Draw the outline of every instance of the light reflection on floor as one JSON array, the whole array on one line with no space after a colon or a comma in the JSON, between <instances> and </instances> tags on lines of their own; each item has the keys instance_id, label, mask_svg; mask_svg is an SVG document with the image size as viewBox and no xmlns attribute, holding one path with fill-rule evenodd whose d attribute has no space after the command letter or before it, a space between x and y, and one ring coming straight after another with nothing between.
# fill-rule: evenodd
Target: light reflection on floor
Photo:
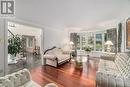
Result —
<instances>
[{"instance_id":1,"label":"light reflection on floor","mask_svg":"<svg viewBox=\"0 0 130 87\"><path fill-rule=\"evenodd\" d=\"M79 55L81 56L77 56L76 60L79 61L83 62L87 62L88 59L87 56L83 56Z\"/></svg>"},{"instance_id":2,"label":"light reflection on floor","mask_svg":"<svg viewBox=\"0 0 130 87\"><path fill-rule=\"evenodd\" d=\"M35 56L31 54L28 54L26 59L26 63L24 64L14 64L8 65L8 73L12 73L20 70L24 68L26 68L31 69L35 67L43 65L42 64L42 62L41 57Z\"/></svg>"}]
</instances>

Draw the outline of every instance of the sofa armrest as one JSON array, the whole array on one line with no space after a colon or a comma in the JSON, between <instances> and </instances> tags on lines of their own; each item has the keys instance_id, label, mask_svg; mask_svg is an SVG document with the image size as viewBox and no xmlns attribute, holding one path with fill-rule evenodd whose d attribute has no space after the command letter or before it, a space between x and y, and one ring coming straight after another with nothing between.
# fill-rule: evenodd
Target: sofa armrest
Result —
<instances>
[{"instance_id":1,"label":"sofa armrest","mask_svg":"<svg viewBox=\"0 0 130 87\"><path fill-rule=\"evenodd\" d=\"M113 54L106 53L102 55L101 54L100 58L106 60L114 61L115 60L115 56L117 55Z\"/></svg>"},{"instance_id":2,"label":"sofa armrest","mask_svg":"<svg viewBox=\"0 0 130 87\"><path fill-rule=\"evenodd\" d=\"M126 82L124 81L124 77L112 74L113 73L109 73L97 72L96 75L96 85L100 87L130 87L130 82ZM129 79L129 81L130 81L130 80Z\"/></svg>"}]
</instances>

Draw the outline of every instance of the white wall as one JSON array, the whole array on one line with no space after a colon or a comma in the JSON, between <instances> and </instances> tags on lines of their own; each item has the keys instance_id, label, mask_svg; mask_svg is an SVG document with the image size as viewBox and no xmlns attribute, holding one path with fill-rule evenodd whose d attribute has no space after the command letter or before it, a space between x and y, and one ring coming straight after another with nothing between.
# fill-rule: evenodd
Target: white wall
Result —
<instances>
[{"instance_id":1,"label":"white wall","mask_svg":"<svg viewBox=\"0 0 130 87\"><path fill-rule=\"evenodd\" d=\"M0 19L0 76L1 76L5 75L5 71L7 67L6 58L5 56L6 54L5 50L6 52L6 46L5 45L6 41L5 36L5 30L6 32L5 27L5 23L4 25L5 21L2 19Z\"/></svg>"},{"instance_id":2,"label":"white wall","mask_svg":"<svg viewBox=\"0 0 130 87\"><path fill-rule=\"evenodd\" d=\"M68 31L56 29L46 28L44 30L44 50L45 50L54 46L61 47L62 47L68 43L69 41L69 35Z\"/></svg>"}]
</instances>

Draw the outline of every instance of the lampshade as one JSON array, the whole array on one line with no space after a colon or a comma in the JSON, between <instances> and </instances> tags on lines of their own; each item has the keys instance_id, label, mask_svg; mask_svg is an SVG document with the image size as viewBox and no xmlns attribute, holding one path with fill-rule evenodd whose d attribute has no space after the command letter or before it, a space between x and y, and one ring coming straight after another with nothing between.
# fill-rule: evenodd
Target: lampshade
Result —
<instances>
[{"instance_id":1,"label":"lampshade","mask_svg":"<svg viewBox=\"0 0 130 87\"><path fill-rule=\"evenodd\" d=\"M71 41L70 44L71 45L75 44Z\"/></svg>"},{"instance_id":2,"label":"lampshade","mask_svg":"<svg viewBox=\"0 0 130 87\"><path fill-rule=\"evenodd\" d=\"M109 40L105 42L105 45L113 45L113 43Z\"/></svg>"}]
</instances>

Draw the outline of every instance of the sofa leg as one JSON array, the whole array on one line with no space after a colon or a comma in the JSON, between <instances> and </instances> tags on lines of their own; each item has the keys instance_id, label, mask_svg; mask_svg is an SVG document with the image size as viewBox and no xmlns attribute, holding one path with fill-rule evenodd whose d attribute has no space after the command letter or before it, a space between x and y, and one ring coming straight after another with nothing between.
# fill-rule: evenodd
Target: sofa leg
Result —
<instances>
[{"instance_id":1,"label":"sofa leg","mask_svg":"<svg viewBox=\"0 0 130 87\"><path fill-rule=\"evenodd\" d=\"M98 87L97 82L96 83L96 87Z\"/></svg>"},{"instance_id":2,"label":"sofa leg","mask_svg":"<svg viewBox=\"0 0 130 87\"><path fill-rule=\"evenodd\" d=\"M72 60L70 59L67 61L70 62Z\"/></svg>"},{"instance_id":3,"label":"sofa leg","mask_svg":"<svg viewBox=\"0 0 130 87\"><path fill-rule=\"evenodd\" d=\"M58 58L56 58L56 67L58 67Z\"/></svg>"}]
</instances>

